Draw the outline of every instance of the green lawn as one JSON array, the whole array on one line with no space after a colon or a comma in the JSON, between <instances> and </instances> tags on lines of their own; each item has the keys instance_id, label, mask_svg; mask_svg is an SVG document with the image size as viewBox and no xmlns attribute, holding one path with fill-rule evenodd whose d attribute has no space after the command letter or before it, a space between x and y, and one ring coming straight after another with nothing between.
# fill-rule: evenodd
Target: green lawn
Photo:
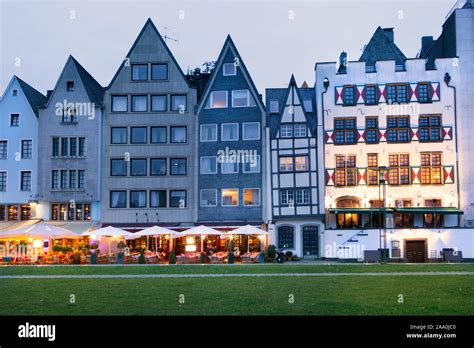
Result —
<instances>
[{"instance_id":1,"label":"green lawn","mask_svg":"<svg viewBox=\"0 0 474 348\"><path fill-rule=\"evenodd\" d=\"M0 275L50 275L73 274L175 274L198 273L210 274L225 273L321 273L354 272L358 273L365 272L434 272L467 271L474 272L474 264L386 264L382 265L378 264L341 264L333 265L286 263L284 264L246 265L234 264L236 265L165 265L155 266L151 265L117 266L72 266L67 265L53 266L8 266L0 267Z\"/></svg>"},{"instance_id":2,"label":"green lawn","mask_svg":"<svg viewBox=\"0 0 474 348\"><path fill-rule=\"evenodd\" d=\"M428 276L382 276L270 277L220 278L76 279L0 279L0 315L472 315L474 311L474 276L433 274ZM279 265L273 264L249 266L138 266L82 267L78 266L54 267L0 267L0 275L98 274L223 273L271 273L360 272L399 272L474 271L474 264L376 265ZM70 294L75 294L75 304L70 303ZM179 303L180 295L184 295L185 303ZM289 295L294 295L294 303L289 303ZM399 295L403 295L403 303L399 303Z\"/></svg>"}]
</instances>

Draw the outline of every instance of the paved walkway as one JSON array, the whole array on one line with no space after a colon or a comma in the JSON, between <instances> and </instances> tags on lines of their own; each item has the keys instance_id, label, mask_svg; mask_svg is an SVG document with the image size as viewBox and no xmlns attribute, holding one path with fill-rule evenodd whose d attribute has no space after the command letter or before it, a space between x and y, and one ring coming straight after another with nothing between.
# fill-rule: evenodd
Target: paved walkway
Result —
<instances>
[{"instance_id":1,"label":"paved walkway","mask_svg":"<svg viewBox=\"0 0 474 348\"><path fill-rule=\"evenodd\" d=\"M106 279L149 278L225 278L248 277L323 277L346 276L374 276L378 277L383 276L466 276L474 276L474 272L378 272L356 273L342 272L340 273L246 273L224 274L115 274L101 274L79 275L6 275L0 276L0 279Z\"/></svg>"}]
</instances>

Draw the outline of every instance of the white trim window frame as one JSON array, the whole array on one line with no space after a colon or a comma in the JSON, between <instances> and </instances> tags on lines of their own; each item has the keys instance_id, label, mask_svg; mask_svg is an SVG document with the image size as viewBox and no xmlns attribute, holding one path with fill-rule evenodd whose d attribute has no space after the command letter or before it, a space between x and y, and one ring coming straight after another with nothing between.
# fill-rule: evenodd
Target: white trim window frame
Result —
<instances>
[{"instance_id":1,"label":"white trim window frame","mask_svg":"<svg viewBox=\"0 0 474 348\"><path fill-rule=\"evenodd\" d=\"M260 155L256 155L257 161L258 163L256 167L258 168L255 170L246 170L247 166L245 165L251 161L247 161L247 155L243 164L243 168L242 169L243 173L252 173L250 174L260 173L261 171L261 157ZM249 163L249 168L253 168L252 167Z\"/></svg>"},{"instance_id":2,"label":"white trim window frame","mask_svg":"<svg viewBox=\"0 0 474 348\"><path fill-rule=\"evenodd\" d=\"M234 174L239 173L239 163L237 160L233 162L232 163L229 159L229 156L225 156L224 155L223 160L220 164L221 170L221 174ZM229 166L225 168L232 168L232 171L227 170L224 170L224 165L229 165Z\"/></svg>"},{"instance_id":3,"label":"white trim window frame","mask_svg":"<svg viewBox=\"0 0 474 348\"><path fill-rule=\"evenodd\" d=\"M232 95L232 100L231 102L232 108L247 107L254 106L252 103L251 95L249 90L232 90L231 97ZM234 94L238 93L236 92L246 92L247 103L244 105L236 105L235 103L235 99Z\"/></svg>"},{"instance_id":4,"label":"white trim window frame","mask_svg":"<svg viewBox=\"0 0 474 348\"><path fill-rule=\"evenodd\" d=\"M239 205L239 189L237 188L225 188L221 189L221 206L224 207L238 207ZM223 198L225 189L226 190L233 190L237 191L237 204L224 204L224 200Z\"/></svg>"},{"instance_id":5,"label":"white trim window frame","mask_svg":"<svg viewBox=\"0 0 474 348\"><path fill-rule=\"evenodd\" d=\"M221 126L221 141L239 141L239 123L222 123ZM235 126L237 127L236 134L236 138L234 139L225 139L224 136L224 126Z\"/></svg>"},{"instance_id":6,"label":"white trim window frame","mask_svg":"<svg viewBox=\"0 0 474 348\"><path fill-rule=\"evenodd\" d=\"M200 207L217 207L217 189L201 189L200 192ZM202 198L203 191L209 191L213 192L214 196L214 198L215 204L211 204L205 205L202 204L203 200L203 196Z\"/></svg>"},{"instance_id":7,"label":"white trim window frame","mask_svg":"<svg viewBox=\"0 0 474 348\"><path fill-rule=\"evenodd\" d=\"M260 122L246 122L242 123L242 140L256 141L261 139L261 136L260 131L261 133L260 126ZM258 125L258 138L249 138L245 136L246 132L245 133L246 126L250 126L248 125Z\"/></svg>"},{"instance_id":8,"label":"white trim window frame","mask_svg":"<svg viewBox=\"0 0 474 348\"><path fill-rule=\"evenodd\" d=\"M221 90L217 91L211 91L209 94L208 100L205 108L209 109L213 109L228 108L228 91L226 90ZM225 106L220 106L218 107L214 106L214 93L225 93Z\"/></svg>"},{"instance_id":9,"label":"white trim window frame","mask_svg":"<svg viewBox=\"0 0 474 348\"><path fill-rule=\"evenodd\" d=\"M201 156L200 159L200 174L205 175L217 174L218 169L217 168L217 156ZM205 159L209 159L214 160L215 167L215 171L204 171L203 164L203 160ZM210 166L211 168L211 165Z\"/></svg>"},{"instance_id":10,"label":"white trim window frame","mask_svg":"<svg viewBox=\"0 0 474 348\"><path fill-rule=\"evenodd\" d=\"M216 142L218 137L218 125L216 124L201 124L200 127L200 142ZM215 130L215 135L214 139L208 140L203 139L203 126L213 127Z\"/></svg>"},{"instance_id":11,"label":"white trim window frame","mask_svg":"<svg viewBox=\"0 0 474 348\"><path fill-rule=\"evenodd\" d=\"M223 70L223 76L236 76L237 72L236 74L237 68L236 63L232 62L233 63L224 63L222 68ZM231 73L226 73L226 66L229 67L229 66L233 66L233 72Z\"/></svg>"},{"instance_id":12,"label":"white trim window frame","mask_svg":"<svg viewBox=\"0 0 474 348\"><path fill-rule=\"evenodd\" d=\"M295 123L294 126L293 134L295 138L298 138L307 137L307 128L306 124L302 123Z\"/></svg>"},{"instance_id":13,"label":"white trim window frame","mask_svg":"<svg viewBox=\"0 0 474 348\"><path fill-rule=\"evenodd\" d=\"M260 192L261 192L260 188L244 188L243 191L243 205L247 207L257 207L261 206L261 196ZM245 191L248 190L256 190L258 193L258 204L246 204L245 201Z\"/></svg>"},{"instance_id":14,"label":"white trim window frame","mask_svg":"<svg viewBox=\"0 0 474 348\"><path fill-rule=\"evenodd\" d=\"M293 136L293 125L291 124L281 124L279 134L280 132L280 138L292 138Z\"/></svg>"}]
</instances>

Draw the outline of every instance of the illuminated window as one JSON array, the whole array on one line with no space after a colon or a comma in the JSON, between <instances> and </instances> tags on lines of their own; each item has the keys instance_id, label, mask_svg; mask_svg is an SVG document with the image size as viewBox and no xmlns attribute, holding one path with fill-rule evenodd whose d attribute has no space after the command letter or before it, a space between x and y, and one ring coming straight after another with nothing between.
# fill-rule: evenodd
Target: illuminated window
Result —
<instances>
[{"instance_id":1,"label":"illuminated window","mask_svg":"<svg viewBox=\"0 0 474 348\"><path fill-rule=\"evenodd\" d=\"M206 108L227 108L228 96L228 92L226 91L212 91L209 96L207 103Z\"/></svg>"},{"instance_id":2,"label":"illuminated window","mask_svg":"<svg viewBox=\"0 0 474 348\"><path fill-rule=\"evenodd\" d=\"M336 181L335 186L356 186L356 155L350 155L346 156L342 155L336 155Z\"/></svg>"},{"instance_id":3,"label":"illuminated window","mask_svg":"<svg viewBox=\"0 0 474 348\"><path fill-rule=\"evenodd\" d=\"M379 184L378 173L378 155L376 154L367 154L368 158L367 181L368 185L377 185Z\"/></svg>"},{"instance_id":4,"label":"illuminated window","mask_svg":"<svg viewBox=\"0 0 474 348\"><path fill-rule=\"evenodd\" d=\"M409 154L389 154L389 185L410 185L410 175L409 158Z\"/></svg>"},{"instance_id":5,"label":"illuminated window","mask_svg":"<svg viewBox=\"0 0 474 348\"><path fill-rule=\"evenodd\" d=\"M441 153L435 152L430 153L421 153L421 184L425 184L429 185L430 184L434 185L438 184L442 184L442 162Z\"/></svg>"},{"instance_id":6,"label":"illuminated window","mask_svg":"<svg viewBox=\"0 0 474 348\"><path fill-rule=\"evenodd\" d=\"M238 191L239 193L238 189L222 189L222 206L238 206L239 202Z\"/></svg>"},{"instance_id":7,"label":"illuminated window","mask_svg":"<svg viewBox=\"0 0 474 348\"><path fill-rule=\"evenodd\" d=\"M279 160L279 167L281 172L287 172L292 171L294 170L293 161L293 157L280 157Z\"/></svg>"}]
</instances>

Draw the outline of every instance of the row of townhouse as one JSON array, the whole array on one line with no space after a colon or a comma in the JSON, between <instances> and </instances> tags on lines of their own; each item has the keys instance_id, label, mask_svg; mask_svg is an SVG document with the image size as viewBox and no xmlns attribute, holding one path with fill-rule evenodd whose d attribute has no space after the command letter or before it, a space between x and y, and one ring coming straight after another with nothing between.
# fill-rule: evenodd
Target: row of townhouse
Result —
<instances>
[{"instance_id":1,"label":"row of townhouse","mask_svg":"<svg viewBox=\"0 0 474 348\"><path fill-rule=\"evenodd\" d=\"M470 113L472 106L474 8L470 2L450 14L438 39L424 37L417 58L407 58L395 44L393 29L377 28L358 61L349 61L343 52L339 62L316 63L314 88L304 83L299 87L293 75L286 88L267 88L264 103L232 39L228 35L211 73L184 74L152 21L148 20L108 86L103 87L70 55L54 88L45 96L15 76L7 87L0 102L0 227L5 229L37 219L43 219L79 232L98 226L112 225L133 231L154 225L182 228L197 224L203 224L226 230L250 223L270 231L269 242L294 251L299 255L332 259L361 259L367 252L385 249L391 258L402 258L417 262L440 258L443 248L460 249L465 258L474 258L474 220L472 147Z\"/></svg>"}]
</instances>

